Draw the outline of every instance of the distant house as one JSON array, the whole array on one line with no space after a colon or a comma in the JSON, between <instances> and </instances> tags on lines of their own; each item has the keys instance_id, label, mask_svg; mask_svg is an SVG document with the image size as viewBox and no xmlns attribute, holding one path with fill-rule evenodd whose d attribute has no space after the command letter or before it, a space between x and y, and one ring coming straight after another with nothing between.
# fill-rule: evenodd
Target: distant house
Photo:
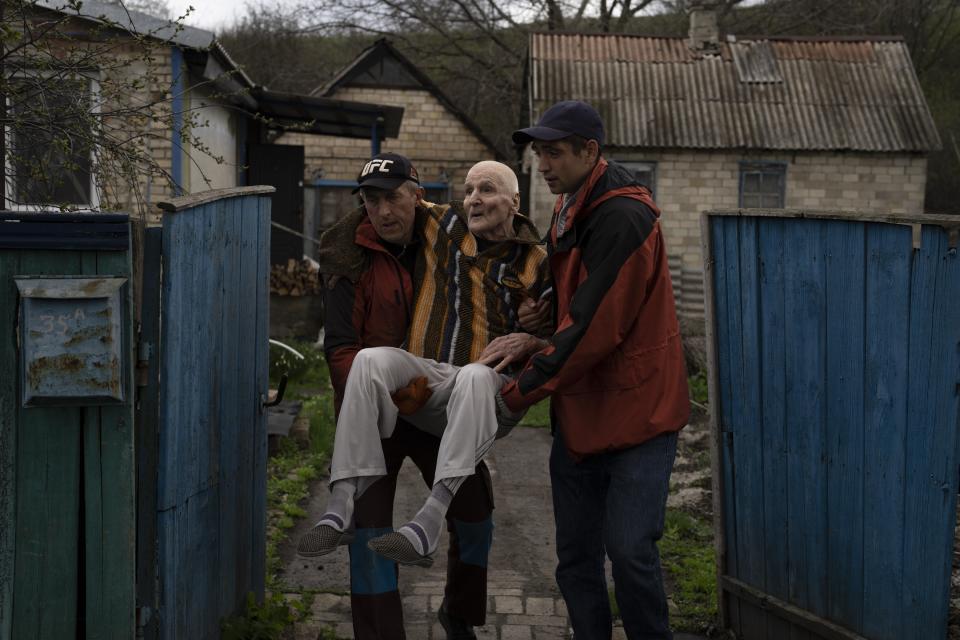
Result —
<instances>
[{"instance_id":1,"label":"distant house","mask_svg":"<svg viewBox=\"0 0 960 640\"><path fill-rule=\"evenodd\" d=\"M462 186L467 170L479 160L497 158L494 145L471 119L453 104L427 76L385 39L380 39L360 54L330 81L313 92L314 96L371 102L403 108L404 116L398 135L380 146L381 150L402 153L411 159L418 170L429 200L442 201L462 196ZM305 154L305 227L308 234L331 225L341 215L356 205L356 198L349 193L355 187L358 170L374 150L370 144L336 137L288 133L277 139L276 144L302 146Z\"/></svg>"},{"instance_id":2,"label":"distant house","mask_svg":"<svg viewBox=\"0 0 960 640\"><path fill-rule=\"evenodd\" d=\"M583 99L593 104L604 117L607 129L604 156L626 163L652 189L659 205L676 289L681 297L681 311L696 315L702 314L701 256L699 215L704 209L741 207L843 209L922 212L928 153L941 144L905 44L900 37L852 38L718 38L714 14L697 10L692 14L690 38L666 38L608 34L536 33L530 36L527 84L531 123L551 104L563 99ZM554 200L542 180L532 175L528 207L540 227L547 225ZM524 171L536 174L535 162L529 150L524 153Z\"/></svg>"},{"instance_id":3,"label":"distant house","mask_svg":"<svg viewBox=\"0 0 960 640\"><path fill-rule=\"evenodd\" d=\"M131 144L142 144L161 174L140 170L132 183L111 173L110 161L95 149L73 156L72 162L58 162L57 154L71 141L69 133L40 136L30 133L35 122L7 131L7 160L3 195L5 208L37 209L47 205L32 195L36 172L16 171L18 161L28 156L53 160L52 166L67 174L56 191L56 204L86 209L111 209L156 216L152 203L175 195L252 184L274 184L278 189L274 199L274 219L290 223L300 219L302 162L291 165L289 155L278 159L270 140L289 129L369 140L375 123L381 123L380 136L397 136L403 109L375 104L278 93L259 86L239 68L212 33L96 0L86 0L76 8L57 0L40 0L30 8L35 33L56 23L56 45L50 50L89 52L94 65L64 80L55 63L33 76L29 60L20 61L17 75L34 79L42 73L57 80L46 84L32 83L32 92L16 93L16 78L7 97L10 111L16 115L20 100L38 101L36 85L47 102L74 100L90 111L110 110L119 102L118 115L97 123L117 131L116 138L128 137ZM275 232L274 253L300 258L302 239ZM101 89L113 74L138 91L138 96L107 96ZM31 118L56 119L56 111L33 110ZM151 104L149 119L129 106ZM10 75L13 58L6 58L6 72Z\"/></svg>"}]
</instances>

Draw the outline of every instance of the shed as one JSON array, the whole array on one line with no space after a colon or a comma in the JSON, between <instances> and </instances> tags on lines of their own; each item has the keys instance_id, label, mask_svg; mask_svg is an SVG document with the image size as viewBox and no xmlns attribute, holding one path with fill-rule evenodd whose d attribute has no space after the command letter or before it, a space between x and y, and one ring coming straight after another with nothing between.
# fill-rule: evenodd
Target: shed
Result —
<instances>
[{"instance_id":1,"label":"shed","mask_svg":"<svg viewBox=\"0 0 960 640\"><path fill-rule=\"evenodd\" d=\"M614 34L535 33L530 36L527 87L530 123L557 100L584 99L599 109L607 128L604 156L628 164L652 190L663 214L662 220L681 312L699 316L703 313L699 213L707 208L735 207L861 209L900 212L922 211L926 179L927 153L940 147L940 140L916 76L906 44L900 36L811 38L727 36L722 42L709 12L693 11L690 38L672 38ZM542 180L532 178L529 209L540 226L548 222L553 200ZM524 155L525 172L537 173L531 153Z\"/></svg>"},{"instance_id":2,"label":"shed","mask_svg":"<svg viewBox=\"0 0 960 640\"><path fill-rule=\"evenodd\" d=\"M404 120L397 137L384 143L381 150L400 153L410 158L418 170L429 200L442 201L462 196L462 185L468 169L479 160L498 158L494 144L475 123L446 96L431 79L386 39L380 39L362 52L325 84L314 91L313 96L370 102L404 108ZM288 133L278 139L276 143L302 145L305 151L304 198L306 235L311 235L331 225L345 212L357 205L350 191L355 187L358 170L370 156L370 147L358 141L329 136Z\"/></svg>"}]
</instances>

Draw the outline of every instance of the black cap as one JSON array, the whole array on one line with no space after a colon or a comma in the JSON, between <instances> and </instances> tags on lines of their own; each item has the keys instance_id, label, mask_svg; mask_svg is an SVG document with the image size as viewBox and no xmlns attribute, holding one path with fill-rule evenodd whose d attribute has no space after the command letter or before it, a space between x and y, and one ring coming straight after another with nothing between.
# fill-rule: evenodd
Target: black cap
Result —
<instances>
[{"instance_id":1,"label":"black cap","mask_svg":"<svg viewBox=\"0 0 960 640\"><path fill-rule=\"evenodd\" d=\"M352 192L357 193L361 188L372 187L387 190L395 189L408 180L412 181L419 185L419 176L417 171L409 160L404 156L393 153L382 153L375 156L365 164L357 178L358 185Z\"/></svg>"},{"instance_id":2,"label":"black cap","mask_svg":"<svg viewBox=\"0 0 960 640\"><path fill-rule=\"evenodd\" d=\"M604 129L603 122L598 112L590 105L581 101L562 101L553 105L543 113L537 123L533 126L515 131L511 136L515 144L524 144L533 140L553 141L576 135L588 140L595 140L602 146L604 142Z\"/></svg>"}]
</instances>

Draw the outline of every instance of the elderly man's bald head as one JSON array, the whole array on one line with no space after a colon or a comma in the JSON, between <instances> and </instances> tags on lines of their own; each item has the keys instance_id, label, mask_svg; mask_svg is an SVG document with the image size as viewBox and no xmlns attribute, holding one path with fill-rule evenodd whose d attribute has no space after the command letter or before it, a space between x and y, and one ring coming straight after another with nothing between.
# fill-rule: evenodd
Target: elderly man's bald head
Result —
<instances>
[{"instance_id":1,"label":"elderly man's bald head","mask_svg":"<svg viewBox=\"0 0 960 640\"><path fill-rule=\"evenodd\" d=\"M464 206L470 231L479 237L487 240L500 241L514 236L513 215L518 212L520 199L517 177L511 168L502 163L494 161L480 161L468 171L465 182L465 195Z\"/></svg>"},{"instance_id":2,"label":"elderly man's bald head","mask_svg":"<svg viewBox=\"0 0 960 640\"><path fill-rule=\"evenodd\" d=\"M499 182L501 186L511 197L515 194L519 194L519 188L518 179L512 168L505 164L494 160L485 160L476 163L468 172L468 178L472 172L487 172Z\"/></svg>"}]
</instances>

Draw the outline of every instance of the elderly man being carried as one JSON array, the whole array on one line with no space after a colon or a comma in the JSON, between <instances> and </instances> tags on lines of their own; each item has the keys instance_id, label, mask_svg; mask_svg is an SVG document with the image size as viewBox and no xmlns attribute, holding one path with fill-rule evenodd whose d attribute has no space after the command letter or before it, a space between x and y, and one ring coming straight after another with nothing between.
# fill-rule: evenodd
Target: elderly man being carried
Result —
<instances>
[{"instance_id":1,"label":"elderly man being carried","mask_svg":"<svg viewBox=\"0 0 960 640\"><path fill-rule=\"evenodd\" d=\"M327 510L312 532L332 551L351 529L353 502L385 472L381 439L389 437L401 410L410 424L441 437L432 491L420 512L396 531L369 541L370 548L398 563L431 566L447 510L455 494L500 433L504 435L520 416L499 416L495 396L508 377L477 361L489 341L519 330L520 303L541 300L550 292L546 254L533 223L518 213L519 195L516 176L508 166L488 160L474 165L466 176L464 208L435 206L419 209L416 226L423 254L415 269L415 303L405 350L381 346L358 352L348 378L338 421L331 466L331 497Z\"/></svg>"}]
</instances>

